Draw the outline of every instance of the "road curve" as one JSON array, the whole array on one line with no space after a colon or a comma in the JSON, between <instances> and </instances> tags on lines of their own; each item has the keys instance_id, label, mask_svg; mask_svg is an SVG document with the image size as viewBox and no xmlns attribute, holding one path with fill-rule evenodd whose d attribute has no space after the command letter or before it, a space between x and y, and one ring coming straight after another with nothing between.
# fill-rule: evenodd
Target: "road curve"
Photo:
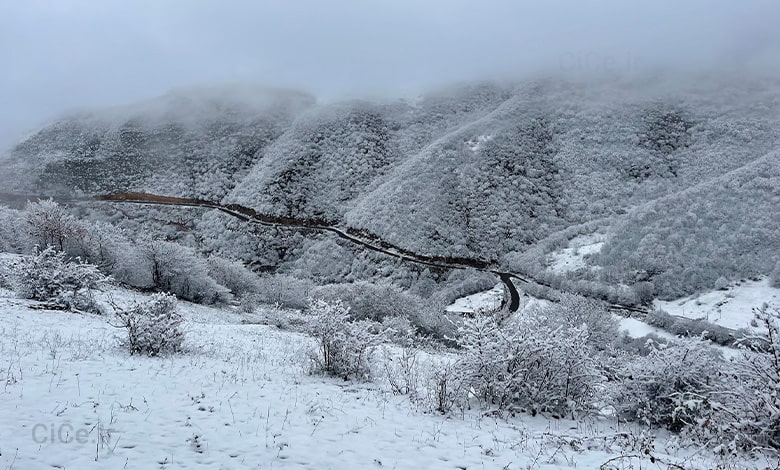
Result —
<instances>
[{"instance_id":1,"label":"road curve","mask_svg":"<svg viewBox=\"0 0 780 470\"><path fill-rule=\"evenodd\" d=\"M268 226L307 229L329 232L363 248L397 258L407 262L445 269L473 269L497 275L506 286L510 299L507 307L511 313L517 311L520 303L519 293L512 280L516 279L522 282L528 282L525 278L513 273L503 272L493 268L494 263L468 258L434 256L418 254L386 242L376 235L366 231L338 227L335 223L321 219L292 218L259 213L249 208L235 204L222 204L208 200L183 198L136 192L97 195L92 200L105 202L165 205L184 207L198 207L218 210L246 222Z\"/></svg>"}]
</instances>

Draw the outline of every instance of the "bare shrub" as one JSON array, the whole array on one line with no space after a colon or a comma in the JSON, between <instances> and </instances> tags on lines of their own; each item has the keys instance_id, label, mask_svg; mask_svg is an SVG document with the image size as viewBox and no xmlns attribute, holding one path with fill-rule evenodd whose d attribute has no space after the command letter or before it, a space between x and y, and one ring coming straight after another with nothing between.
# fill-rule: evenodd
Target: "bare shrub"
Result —
<instances>
[{"instance_id":1,"label":"bare shrub","mask_svg":"<svg viewBox=\"0 0 780 470\"><path fill-rule=\"evenodd\" d=\"M400 395L408 395L413 400L417 398L421 383L421 374L419 360L419 355L416 349L410 346L405 346L397 353L385 348L383 360L385 376L393 394Z\"/></svg>"},{"instance_id":2,"label":"bare shrub","mask_svg":"<svg viewBox=\"0 0 780 470\"><path fill-rule=\"evenodd\" d=\"M427 384L426 389L428 394L427 399L428 406L433 410L442 414L446 414L451 412L458 408L466 408L469 394L467 387L466 377L463 373L458 362L446 362L437 365L432 369L427 377Z\"/></svg>"}]
</instances>

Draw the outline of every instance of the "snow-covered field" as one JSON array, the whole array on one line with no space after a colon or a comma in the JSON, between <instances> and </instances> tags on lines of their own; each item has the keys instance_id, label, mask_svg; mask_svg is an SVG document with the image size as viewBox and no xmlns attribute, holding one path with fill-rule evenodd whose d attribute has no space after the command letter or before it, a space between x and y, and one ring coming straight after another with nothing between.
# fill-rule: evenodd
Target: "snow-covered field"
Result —
<instances>
[{"instance_id":1,"label":"snow-covered field","mask_svg":"<svg viewBox=\"0 0 780 470\"><path fill-rule=\"evenodd\" d=\"M548 268L551 272L562 273L573 271L586 267L585 257L599 252L605 241L604 235L600 234L590 234L577 237L569 241L568 247L558 250L548 255L549 259Z\"/></svg>"},{"instance_id":2,"label":"snow-covered field","mask_svg":"<svg viewBox=\"0 0 780 470\"><path fill-rule=\"evenodd\" d=\"M641 429L602 418L590 418L577 422L522 415L505 419L485 416L477 409L450 417L428 412L405 397L393 395L381 377L373 383L354 383L307 374L307 352L313 341L308 337L262 325L245 323L246 318L235 311L179 303L186 320L188 353L166 358L132 357L116 343L122 332L104 317L66 312L30 309L36 302L15 299L7 289L0 296L0 468L20 470L114 468L142 469L204 468L223 469L268 468L359 469L372 468L456 469L597 468L610 461L604 468L667 468L658 462L674 463L682 468L745 468L750 462L721 462L699 449L681 448L671 439L648 440ZM113 292L114 301L125 302L142 295L120 290Z\"/></svg>"},{"instance_id":3,"label":"snow-covered field","mask_svg":"<svg viewBox=\"0 0 780 470\"><path fill-rule=\"evenodd\" d=\"M725 290L717 290L697 295L671 301L658 301L654 303L655 307L673 315L696 319L704 319L710 322L730 328L747 328L754 317L753 308L759 308L765 303L780 308L780 289L771 287L767 278L757 281L751 280L735 283Z\"/></svg>"},{"instance_id":4,"label":"snow-covered field","mask_svg":"<svg viewBox=\"0 0 780 470\"><path fill-rule=\"evenodd\" d=\"M447 311L452 313L471 314L481 311L494 311L500 308L504 295L504 285L500 283L495 286L492 289L456 299L452 304L446 307Z\"/></svg>"},{"instance_id":5,"label":"snow-covered field","mask_svg":"<svg viewBox=\"0 0 780 470\"><path fill-rule=\"evenodd\" d=\"M650 325L635 318L624 317L613 314L613 316L619 323L620 330L625 332L632 338L640 338L652 334L671 340L677 339L675 336L661 329Z\"/></svg>"}]
</instances>

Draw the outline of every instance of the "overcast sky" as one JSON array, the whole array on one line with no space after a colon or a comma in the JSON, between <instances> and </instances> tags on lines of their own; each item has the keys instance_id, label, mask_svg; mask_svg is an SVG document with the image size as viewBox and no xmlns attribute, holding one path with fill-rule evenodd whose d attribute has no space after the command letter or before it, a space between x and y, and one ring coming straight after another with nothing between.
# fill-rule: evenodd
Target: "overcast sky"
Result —
<instances>
[{"instance_id":1,"label":"overcast sky","mask_svg":"<svg viewBox=\"0 0 780 470\"><path fill-rule=\"evenodd\" d=\"M18 137L48 119L76 108L118 104L158 95L174 87L239 81L304 89L324 98L361 95L407 95L448 82L488 78L518 78L530 73L563 74L637 74L649 66L693 70L765 71L780 64L780 0L480 0L254 0L236 1L160 0L138 1L90 0L0 0L0 148L10 146Z\"/></svg>"}]
</instances>

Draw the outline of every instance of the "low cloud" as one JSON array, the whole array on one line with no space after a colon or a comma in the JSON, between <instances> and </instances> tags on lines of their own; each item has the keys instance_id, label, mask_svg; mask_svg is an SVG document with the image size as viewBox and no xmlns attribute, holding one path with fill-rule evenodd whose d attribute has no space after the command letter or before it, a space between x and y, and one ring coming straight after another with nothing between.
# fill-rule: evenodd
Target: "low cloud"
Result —
<instances>
[{"instance_id":1,"label":"low cloud","mask_svg":"<svg viewBox=\"0 0 780 470\"><path fill-rule=\"evenodd\" d=\"M478 79L517 78L531 74L560 75L638 75L656 69L731 74L777 73L780 62L780 30L775 24L780 15L780 3L773 0L736 2L725 0L594 1L554 0L547 2L436 0L421 2L409 0L382 0L225 2L176 0L139 2L71 0L39 1L0 3L0 103L0 147L4 147L47 118L74 108L119 104L156 95L178 86L241 81L304 89L326 98L361 95L408 95L449 82Z\"/></svg>"}]
</instances>

